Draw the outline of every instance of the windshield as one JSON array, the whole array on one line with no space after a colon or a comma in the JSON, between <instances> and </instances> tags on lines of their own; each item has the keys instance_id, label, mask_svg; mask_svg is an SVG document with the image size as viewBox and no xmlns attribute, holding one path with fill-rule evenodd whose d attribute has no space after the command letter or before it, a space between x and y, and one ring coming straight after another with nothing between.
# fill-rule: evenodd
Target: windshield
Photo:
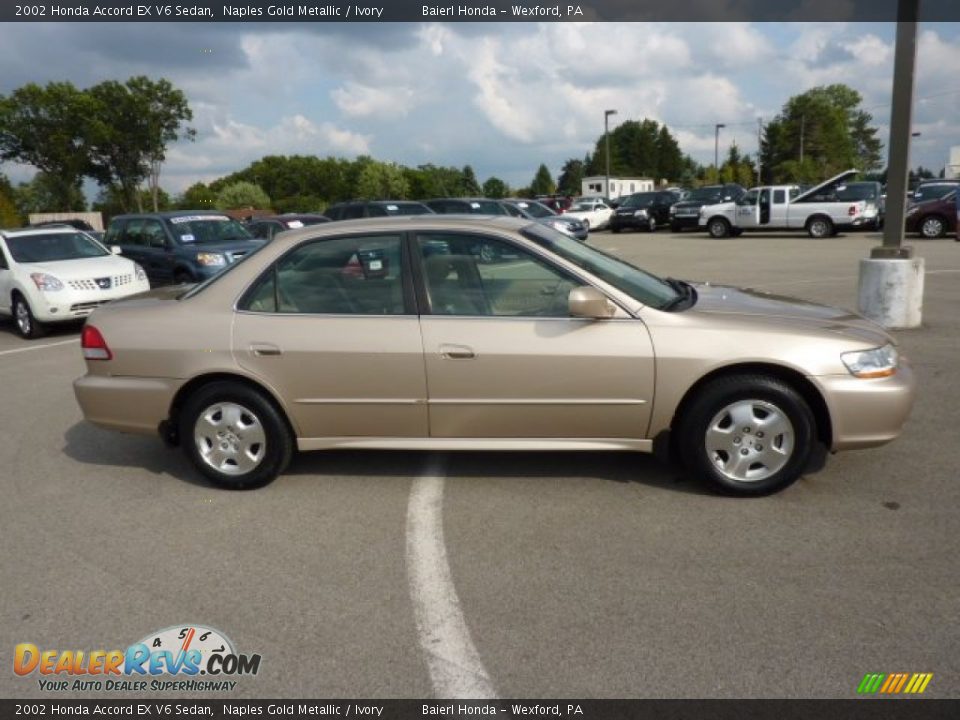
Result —
<instances>
[{"instance_id":1,"label":"windshield","mask_svg":"<svg viewBox=\"0 0 960 720\"><path fill-rule=\"evenodd\" d=\"M557 214L548 207L538 202L533 202L521 201L513 204L522 210L528 216L536 219L554 216Z\"/></svg>"},{"instance_id":2,"label":"windshield","mask_svg":"<svg viewBox=\"0 0 960 720\"><path fill-rule=\"evenodd\" d=\"M7 238L7 246L14 260L19 263L36 263L106 256L110 254L107 249L92 238L81 232L66 232L62 233L29 235Z\"/></svg>"},{"instance_id":3,"label":"windshield","mask_svg":"<svg viewBox=\"0 0 960 720\"><path fill-rule=\"evenodd\" d=\"M394 216L394 215L409 216L428 214L432 214L432 211L427 207L419 203L392 203L376 206L383 210L387 215Z\"/></svg>"},{"instance_id":4,"label":"windshield","mask_svg":"<svg viewBox=\"0 0 960 720\"><path fill-rule=\"evenodd\" d=\"M691 191L688 196L683 199L686 201L709 201L721 199L723 187L719 186L711 186L697 189Z\"/></svg>"},{"instance_id":5,"label":"windshield","mask_svg":"<svg viewBox=\"0 0 960 720\"><path fill-rule=\"evenodd\" d=\"M619 259L575 240L544 225L537 224L526 227L520 232L527 238L634 298L642 304L659 308L665 307L673 303L680 297L679 293L664 280Z\"/></svg>"},{"instance_id":6,"label":"windshield","mask_svg":"<svg viewBox=\"0 0 960 720\"><path fill-rule=\"evenodd\" d=\"M655 193L642 193L629 196L621 205L622 208L639 208L646 207L652 204L656 196Z\"/></svg>"},{"instance_id":7,"label":"windshield","mask_svg":"<svg viewBox=\"0 0 960 720\"><path fill-rule=\"evenodd\" d=\"M247 240L254 239L253 235L241 224L225 215L192 215L168 218L168 222L178 243L187 244L208 244L240 240Z\"/></svg>"}]
</instances>

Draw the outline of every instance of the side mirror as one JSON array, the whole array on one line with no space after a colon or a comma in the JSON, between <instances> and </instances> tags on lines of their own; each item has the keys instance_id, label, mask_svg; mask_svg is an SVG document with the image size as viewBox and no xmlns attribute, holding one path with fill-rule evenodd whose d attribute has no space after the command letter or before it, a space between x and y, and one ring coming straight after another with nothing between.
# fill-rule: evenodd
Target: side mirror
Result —
<instances>
[{"instance_id":1,"label":"side mirror","mask_svg":"<svg viewBox=\"0 0 960 720\"><path fill-rule=\"evenodd\" d=\"M122 248L119 246L115 245L111 245L110 248L111 253L115 255L118 255L122 254Z\"/></svg>"},{"instance_id":2,"label":"side mirror","mask_svg":"<svg viewBox=\"0 0 960 720\"><path fill-rule=\"evenodd\" d=\"M598 290L589 286L581 286L571 290L568 297L568 304L570 316L597 319L609 318L614 316L616 312L616 306L608 300L606 296Z\"/></svg>"}]
</instances>

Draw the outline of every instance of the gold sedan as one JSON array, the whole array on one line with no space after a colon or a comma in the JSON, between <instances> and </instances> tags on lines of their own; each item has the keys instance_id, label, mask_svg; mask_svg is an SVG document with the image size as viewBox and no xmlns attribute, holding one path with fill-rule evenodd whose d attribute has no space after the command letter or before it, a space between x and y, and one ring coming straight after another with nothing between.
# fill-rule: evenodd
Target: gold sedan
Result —
<instances>
[{"instance_id":1,"label":"gold sedan","mask_svg":"<svg viewBox=\"0 0 960 720\"><path fill-rule=\"evenodd\" d=\"M892 337L878 326L848 311L747 290L659 278L535 222L501 217L418 216L341 222L282 233L270 244L201 285L160 289L99 308L88 320L81 340L88 373L74 382L76 395L87 421L122 432L155 434L182 446L199 471L220 487L247 488L264 485L284 471L294 451L340 448L443 450L672 450L690 472L724 493L755 496L780 490L796 480L825 451L878 446L897 437L914 401L914 380Z\"/></svg>"}]
</instances>

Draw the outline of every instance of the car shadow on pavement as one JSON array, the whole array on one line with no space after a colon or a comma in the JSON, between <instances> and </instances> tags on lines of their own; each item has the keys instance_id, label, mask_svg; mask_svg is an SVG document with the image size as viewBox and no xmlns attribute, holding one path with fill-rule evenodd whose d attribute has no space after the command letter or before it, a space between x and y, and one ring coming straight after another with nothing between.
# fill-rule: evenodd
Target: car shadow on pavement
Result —
<instances>
[{"instance_id":1,"label":"car shadow on pavement","mask_svg":"<svg viewBox=\"0 0 960 720\"><path fill-rule=\"evenodd\" d=\"M694 494L710 494L703 485L683 477L678 468L665 464L650 455L625 452L478 452L463 451L442 453L444 475L450 478L543 478L598 479L621 483L638 483L668 490ZM82 421L67 429L63 453L73 460L88 465L144 470L153 475L167 475L189 484L206 487L211 486L191 465L179 448L168 448L156 437L114 433ZM391 477L406 478L419 477L436 465L432 460L433 453L423 451L349 450L331 450L297 454L283 475L289 477Z\"/></svg>"},{"instance_id":2,"label":"car shadow on pavement","mask_svg":"<svg viewBox=\"0 0 960 720\"><path fill-rule=\"evenodd\" d=\"M549 478L598 479L621 483L638 483L668 490L693 494L711 494L706 487L683 476L679 469L661 462L651 455L625 452L487 452L459 451L440 453L444 458L442 466L445 478ZM433 453L422 451L361 451L344 450L306 453L296 456L285 475L419 477L436 465L430 462Z\"/></svg>"},{"instance_id":3,"label":"car shadow on pavement","mask_svg":"<svg viewBox=\"0 0 960 720\"><path fill-rule=\"evenodd\" d=\"M103 467L115 467L125 469L142 469L154 475L167 475L190 484L209 487L209 483L191 467L187 459L179 449L169 448L156 436L143 436L117 433L99 428L87 422L81 421L69 428L64 435L65 442L63 451L66 456L80 463Z\"/></svg>"}]
</instances>

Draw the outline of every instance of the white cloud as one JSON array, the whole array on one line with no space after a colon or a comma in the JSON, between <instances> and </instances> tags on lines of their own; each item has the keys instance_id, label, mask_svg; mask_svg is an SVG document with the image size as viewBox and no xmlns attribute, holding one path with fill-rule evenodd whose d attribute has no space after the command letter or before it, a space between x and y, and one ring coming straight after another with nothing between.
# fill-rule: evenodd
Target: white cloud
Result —
<instances>
[{"instance_id":1,"label":"white cloud","mask_svg":"<svg viewBox=\"0 0 960 720\"><path fill-rule=\"evenodd\" d=\"M333 90L330 95L338 108L346 114L352 116L380 116L386 120L407 114L414 105L415 95L412 89L404 86L392 87L373 87L350 81L343 86Z\"/></svg>"}]
</instances>

